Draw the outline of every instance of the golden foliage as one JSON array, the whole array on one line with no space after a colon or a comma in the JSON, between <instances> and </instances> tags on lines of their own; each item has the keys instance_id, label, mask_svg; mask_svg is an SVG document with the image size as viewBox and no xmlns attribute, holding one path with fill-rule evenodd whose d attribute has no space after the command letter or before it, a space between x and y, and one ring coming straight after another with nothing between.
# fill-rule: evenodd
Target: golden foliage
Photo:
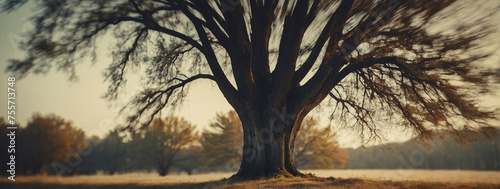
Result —
<instances>
[{"instance_id":1,"label":"golden foliage","mask_svg":"<svg viewBox=\"0 0 500 189\"><path fill-rule=\"evenodd\" d=\"M75 128L70 121L67 121L60 117L53 114L43 116L37 113L33 115L26 128L22 129L20 139L20 145L19 149L22 150L20 157L27 160L28 165L25 166L32 174L43 173L47 167L55 161L64 163L72 157L79 156L78 151L84 150L87 146L85 139L84 132L80 129Z\"/></svg>"}]
</instances>

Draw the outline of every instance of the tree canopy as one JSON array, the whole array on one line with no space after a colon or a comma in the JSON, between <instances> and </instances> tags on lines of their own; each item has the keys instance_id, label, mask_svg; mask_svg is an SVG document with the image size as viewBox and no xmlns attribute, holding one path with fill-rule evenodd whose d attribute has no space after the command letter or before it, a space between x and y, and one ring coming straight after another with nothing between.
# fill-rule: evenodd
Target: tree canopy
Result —
<instances>
[{"instance_id":1,"label":"tree canopy","mask_svg":"<svg viewBox=\"0 0 500 189\"><path fill-rule=\"evenodd\" d=\"M182 149L187 147L199 139L199 135L195 130L195 126L182 118L172 116L161 119L156 119L151 126L146 129L143 135L138 138L140 156L143 161L152 163L153 167L157 167L158 173L162 176L167 175L169 170L179 159L179 154Z\"/></svg>"},{"instance_id":2,"label":"tree canopy","mask_svg":"<svg viewBox=\"0 0 500 189\"><path fill-rule=\"evenodd\" d=\"M48 170L52 171L51 167L54 162L65 163L73 158L79 156L79 151L86 149L87 144L85 140L85 136L83 131L75 127L71 122L53 114L44 116L38 114L34 114L26 127L21 129L18 141L19 143L17 156L20 160L22 162L20 171L29 174L35 174L44 173Z\"/></svg>"},{"instance_id":3,"label":"tree canopy","mask_svg":"<svg viewBox=\"0 0 500 189\"><path fill-rule=\"evenodd\" d=\"M200 141L203 147L203 152L206 158L205 160L208 166L212 167L219 166L226 167L230 168L238 165L241 160L243 143L243 136L241 123L239 119L234 111L231 111L226 114L217 114L215 121L211 123L209 129L205 130L202 135L201 141Z\"/></svg>"},{"instance_id":4,"label":"tree canopy","mask_svg":"<svg viewBox=\"0 0 500 189\"><path fill-rule=\"evenodd\" d=\"M275 174L300 175L293 164L294 143L303 120L310 111L326 99L332 101L332 117L340 125L345 125L359 130L362 137L377 138L384 125L394 123L409 128L422 139L431 139L436 128L447 128L457 141L472 140L469 133L457 130L482 131L494 117L492 112L479 106L477 100L481 95L492 91L491 82L494 71L479 63L490 53L481 48L481 40L488 38L495 28L491 18L497 15L498 7L477 6L488 2L445 0L382 0L378 1L360 0L290 0L131 0L113 1L56 0L52 1L37 1L39 9L33 19L35 26L22 46L27 53L26 58L9 62L8 70L21 76L30 73L46 73L51 66L66 71L74 78L75 66L84 57L96 57L96 40L111 34L116 41L112 61L104 74L111 84L106 94L107 99L115 99L126 82L128 70L144 70L145 88L132 99L127 110L135 110L128 118L128 129L133 131L149 124L163 108L176 106L185 96L188 83L201 79L213 79L242 122L244 137L243 149L253 153L244 155L238 176L245 177L267 176ZM27 1L8 0L3 5L4 10L13 11Z\"/></svg>"},{"instance_id":5,"label":"tree canopy","mask_svg":"<svg viewBox=\"0 0 500 189\"><path fill-rule=\"evenodd\" d=\"M342 168L345 166L345 162L348 158L348 154L345 150L341 149L337 141L336 133L332 132L331 127L322 128L318 128L318 121L312 118L305 119L295 142L295 148L294 161L298 169L325 169Z\"/></svg>"},{"instance_id":6,"label":"tree canopy","mask_svg":"<svg viewBox=\"0 0 500 189\"><path fill-rule=\"evenodd\" d=\"M130 148L130 145L124 142L124 137L120 135L117 130L111 130L107 135L102 141L100 141L96 148L94 156L101 157L96 162L103 171L108 174L112 175L123 168L123 166L127 161L127 148Z\"/></svg>"}]
</instances>

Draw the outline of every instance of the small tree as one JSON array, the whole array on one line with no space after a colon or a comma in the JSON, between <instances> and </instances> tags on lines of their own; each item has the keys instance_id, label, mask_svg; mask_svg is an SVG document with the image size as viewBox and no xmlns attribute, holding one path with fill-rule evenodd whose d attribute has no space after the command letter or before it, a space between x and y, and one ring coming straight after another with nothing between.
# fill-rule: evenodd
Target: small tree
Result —
<instances>
[{"instance_id":1,"label":"small tree","mask_svg":"<svg viewBox=\"0 0 500 189\"><path fill-rule=\"evenodd\" d=\"M83 130L74 127L71 122L67 121L60 117L53 114L45 116L38 114L34 114L27 126L23 129L19 138L19 148L20 152L17 156L22 158L24 162L20 164L25 166L28 173L36 174L45 173L47 167L55 162L65 163L69 159L78 156L79 149L83 150L87 147Z\"/></svg>"},{"instance_id":2,"label":"small tree","mask_svg":"<svg viewBox=\"0 0 500 189\"><path fill-rule=\"evenodd\" d=\"M302 132L298 134L295 144L294 162L298 168L307 169L331 169L335 167L343 167L348 156L346 151L340 148L336 139L336 133L332 132L330 126L323 129L317 128L318 122L312 118L304 120L301 129Z\"/></svg>"},{"instance_id":3,"label":"small tree","mask_svg":"<svg viewBox=\"0 0 500 189\"><path fill-rule=\"evenodd\" d=\"M195 126L183 119L171 116L163 119L156 119L151 126L146 129L144 135L137 141L140 154L142 161L154 163L157 168L159 175L163 176L167 175L170 168L179 160L178 156L181 149L188 146L199 139L199 135L195 130Z\"/></svg>"}]
</instances>

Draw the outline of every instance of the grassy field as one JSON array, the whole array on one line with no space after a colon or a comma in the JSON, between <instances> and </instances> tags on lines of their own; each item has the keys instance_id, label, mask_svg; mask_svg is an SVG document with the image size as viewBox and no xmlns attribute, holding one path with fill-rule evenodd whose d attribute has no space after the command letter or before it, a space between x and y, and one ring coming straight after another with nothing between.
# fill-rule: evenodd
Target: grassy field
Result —
<instances>
[{"instance_id":1,"label":"grassy field","mask_svg":"<svg viewBox=\"0 0 500 189\"><path fill-rule=\"evenodd\" d=\"M319 178L278 178L266 180L245 181L241 182L224 179L230 177L233 173L216 173L192 175L169 175L165 177L161 177L156 174L138 173L108 176L108 175L77 176L71 177L43 176L35 176L17 177L16 182L9 181L5 178L0 180L0 188L69 188L73 189L94 188L114 188L118 189L139 188L145 188L149 189L156 188L500 188L500 172L488 171L452 171L438 170L434 171L428 170L311 170L303 172L315 174Z\"/></svg>"}]
</instances>

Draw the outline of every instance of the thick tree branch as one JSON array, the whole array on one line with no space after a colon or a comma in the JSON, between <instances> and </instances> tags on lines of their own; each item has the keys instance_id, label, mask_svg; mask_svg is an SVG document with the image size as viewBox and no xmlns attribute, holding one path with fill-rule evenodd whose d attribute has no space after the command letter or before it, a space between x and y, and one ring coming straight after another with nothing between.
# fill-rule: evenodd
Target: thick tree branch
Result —
<instances>
[{"instance_id":1,"label":"thick tree branch","mask_svg":"<svg viewBox=\"0 0 500 189\"><path fill-rule=\"evenodd\" d=\"M409 0L396 0L392 1L386 1L377 5L371 12L366 13L367 18L359 23L350 31L343 36L343 42L340 48L343 55L347 57L354 51L355 51L359 44L368 39L368 37L374 38L379 35L380 29L390 23L391 19L396 15L396 12Z\"/></svg>"},{"instance_id":2,"label":"thick tree branch","mask_svg":"<svg viewBox=\"0 0 500 189\"><path fill-rule=\"evenodd\" d=\"M214 51L208 38L207 34L203 28L202 23L198 22L196 17L189 11L187 5L181 5L181 10L191 21L193 23L203 45L202 51L206 58L210 68L214 76L215 80L224 96L232 106L236 108L241 106L238 95L238 92L229 81L226 76L224 72L221 68Z\"/></svg>"},{"instance_id":3,"label":"thick tree branch","mask_svg":"<svg viewBox=\"0 0 500 189\"><path fill-rule=\"evenodd\" d=\"M295 73L293 78L293 82L292 86L296 86L306 75L311 69L317 59L319 54L327 41L328 39L332 42L329 42L330 46L338 44L343 29L346 21L348 17L347 16L354 2L349 0L343 0L333 15L332 15L316 41L315 45L314 45L310 54L302 66Z\"/></svg>"},{"instance_id":4,"label":"thick tree branch","mask_svg":"<svg viewBox=\"0 0 500 189\"><path fill-rule=\"evenodd\" d=\"M228 37L225 32L225 28L229 27L227 23L222 18L208 3L207 1L197 1L193 2L196 7L194 7L197 11L201 13L205 21L205 26L213 33L220 43L220 44L226 48L229 48L230 42Z\"/></svg>"},{"instance_id":5,"label":"thick tree branch","mask_svg":"<svg viewBox=\"0 0 500 189\"><path fill-rule=\"evenodd\" d=\"M258 100L259 95L257 93L255 82L252 76L251 67L251 60L252 52L247 25L247 22L244 17L244 9L241 3L233 4L232 10L228 11L221 10L225 20L230 27L224 28L231 40L229 48L225 49L229 55L233 74L239 93L239 97L248 101L247 106L259 105ZM225 3L229 3L232 1L227 1Z\"/></svg>"},{"instance_id":6,"label":"thick tree branch","mask_svg":"<svg viewBox=\"0 0 500 189\"><path fill-rule=\"evenodd\" d=\"M355 70L360 65L352 66L348 66L343 69L341 68L349 63L344 58L351 54L357 47L367 34L371 31L376 30L383 26L388 24L390 20L395 14L395 13L405 1L398 1L394 2L386 1L380 4L379 4L375 14L368 19L373 19L369 23L359 30L360 34L352 36L344 41L339 50L337 47L337 43L334 41L329 41L323 61L318 70L315 74L303 87L299 87L295 92L298 97L293 97L293 99L300 98L299 102L304 102L302 105L309 104L315 106L321 102L328 94L331 89L350 73L353 69Z\"/></svg>"},{"instance_id":7,"label":"thick tree branch","mask_svg":"<svg viewBox=\"0 0 500 189\"><path fill-rule=\"evenodd\" d=\"M273 87L268 100L268 107L278 107L284 104L292 83L292 78L295 71L296 62L298 57L301 43L305 32L307 28L306 21L307 13L309 6L309 1L298 1L290 12L285 16L282 36L279 45L279 52L276 66L271 75L273 83Z\"/></svg>"},{"instance_id":8,"label":"thick tree branch","mask_svg":"<svg viewBox=\"0 0 500 189\"><path fill-rule=\"evenodd\" d=\"M251 21L251 25L252 31L251 35L252 47L252 57L251 61L252 69L252 75L256 85L258 92L263 99L267 99L267 96L271 86L271 77L269 63L269 41L271 33L271 25L275 19L274 11L273 7L265 6L261 3L256 3L255 1L251 1L251 9L253 17Z\"/></svg>"}]
</instances>

